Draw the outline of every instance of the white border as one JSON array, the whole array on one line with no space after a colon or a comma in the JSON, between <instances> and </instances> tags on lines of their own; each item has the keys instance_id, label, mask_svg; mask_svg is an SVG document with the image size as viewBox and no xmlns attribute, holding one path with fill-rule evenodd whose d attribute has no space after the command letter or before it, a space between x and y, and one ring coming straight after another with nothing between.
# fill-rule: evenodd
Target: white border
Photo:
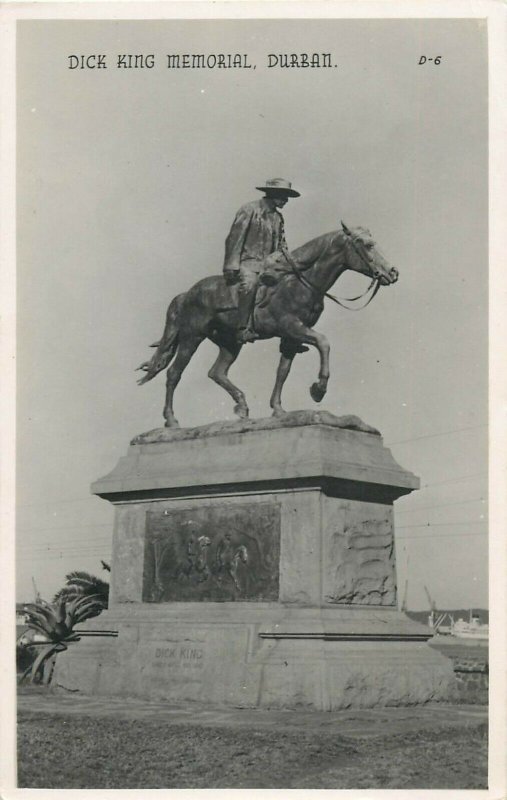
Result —
<instances>
[{"instance_id":1,"label":"white border","mask_svg":"<svg viewBox=\"0 0 507 800\"><path fill-rule=\"evenodd\" d=\"M507 169L507 6L499 0L339 0L293 2L289 0L227 0L223 2L117 2L42 2L8 2L0 6L0 72L2 76L0 160L2 183L0 198L0 276L2 384L4 388L1 409L0 442L2 458L0 464L0 497L2 516L8 535L2 537L3 564L13 564L14 546L15 378L15 30L17 20L54 19L107 19L112 20L161 19L400 18L482 18L488 21L489 52L490 190L490 466L490 625L494 632L490 648L491 682L489 791L339 791L327 792L327 797L368 798L454 799L489 798L499 800L507 799L507 629L507 540L504 532L507 515L507 384L504 364L507 336L507 276L506 271ZM11 669L2 669L1 774L0 794L4 798L45 798L49 796L100 798L109 797L143 798L153 795L175 798L226 797L238 794L237 790L106 790L15 790L15 769L14 682ZM11 620L14 591L13 570L3 569L0 612L4 621ZM13 652L14 626L8 623L3 625L3 657ZM240 794L249 798L288 796L285 791L249 790ZM290 798L296 799L320 796L321 792L290 790ZM62 741L62 757L66 746Z\"/></svg>"}]
</instances>

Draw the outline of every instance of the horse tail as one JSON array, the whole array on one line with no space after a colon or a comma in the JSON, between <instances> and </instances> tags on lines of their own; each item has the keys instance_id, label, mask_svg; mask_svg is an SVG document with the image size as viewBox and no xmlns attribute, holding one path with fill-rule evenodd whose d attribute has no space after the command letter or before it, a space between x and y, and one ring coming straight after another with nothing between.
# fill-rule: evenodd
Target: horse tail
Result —
<instances>
[{"instance_id":1,"label":"horse tail","mask_svg":"<svg viewBox=\"0 0 507 800\"><path fill-rule=\"evenodd\" d=\"M167 311L164 331L161 340L154 345L158 348L150 360L141 364L137 369L147 373L137 382L140 386L152 379L160 372L168 366L175 354L179 341L179 317L182 304L186 294L182 293L174 298L170 304Z\"/></svg>"}]
</instances>

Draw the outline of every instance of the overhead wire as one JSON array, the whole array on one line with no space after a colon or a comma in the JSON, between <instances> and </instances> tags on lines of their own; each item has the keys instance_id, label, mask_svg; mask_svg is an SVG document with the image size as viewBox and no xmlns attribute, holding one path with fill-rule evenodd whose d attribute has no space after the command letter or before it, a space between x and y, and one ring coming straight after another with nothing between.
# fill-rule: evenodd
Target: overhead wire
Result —
<instances>
[{"instance_id":1,"label":"overhead wire","mask_svg":"<svg viewBox=\"0 0 507 800\"><path fill-rule=\"evenodd\" d=\"M104 541L104 537L96 537L80 544L53 540L32 545L28 544L18 545L23 550L31 550L25 555L22 551L17 557L22 560L35 559L57 559L72 557L92 558L101 554L110 553L110 548L105 544L101 546L100 542ZM69 530L110 528L112 533L112 523L82 523L40 527L34 526L17 528L19 532ZM444 431L387 443L390 446L408 443L489 427L483 424ZM41 502L18 504L17 509L24 508L80 503L94 499L94 495L70 498L47 500ZM439 504L423 506L397 511L397 514L417 513L418 511L455 506L484 501L484 497L479 497ZM441 523L430 522L400 526L396 526L397 530L406 530L410 528L427 528L485 524L485 520L467 522L461 521ZM423 483L420 490L432 487L459 482L487 475L487 470L439 481ZM487 533L456 532L434 534L428 533L413 535L398 536L399 539L417 538L483 536Z\"/></svg>"},{"instance_id":2,"label":"overhead wire","mask_svg":"<svg viewBox=\"0 0 507 800\"><path fill-rule=\"evenodd\" d=\"M397 515L411 513L416 513L422 510L431 510L437 508L441 508L453 506L457 506L467 504L474 502L486 502L485 498L480 497L478 498L471 498L467 500L463 500L438 504L434 504L423 506L417 506L413 508L407 509L397 509L396 513Z\"/></svg>"},{"instance_id":3,"label":"overhead wire","mask_svg":"<svg viewBox=\"0 0 507 800\"><path fill-rule=\"evenodd\" d=\"M489 427L487 423L479 425L465 427L424 435L408 439L385 443L388 446L392 446L400 444L410 443L416 441L443 436L473 430L485 428Z\"/></svg>"}]
</instances>

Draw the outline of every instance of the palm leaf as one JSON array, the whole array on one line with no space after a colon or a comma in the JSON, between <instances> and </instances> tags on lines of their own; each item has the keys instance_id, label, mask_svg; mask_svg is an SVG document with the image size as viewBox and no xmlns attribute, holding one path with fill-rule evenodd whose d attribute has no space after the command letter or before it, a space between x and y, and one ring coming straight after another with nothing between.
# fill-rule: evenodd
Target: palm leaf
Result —
<instances>
[{"instance_id":1,"label":"palm leaf","mask_svg":"<svg viewBox=\"0 0 507 800\"><path fill-rule=\"evenodd\" d=\"M41 634L47 639L51 637L52 629L50 625L42 625L35 621L30 622L32 623L28 623L30 629L37 633Z\"/></svg>"},{"instance_id":2,"label":"palm leaf","mask_svg":"<svg viewBox=\"0 0 507 800\"><path fill-rule=\"evenodd\" d=\"M39 669L45 661L55 649L54 644L51 644L41 650L41 651L34 662L31 671L31 682L34 682L36 676Z\"/></svg>"},{"instance_id":3,"label":"palm leaf","mask_svg":"<svg viewBox=\"0 0 507 800\"><path fill-rule=\"evenodd\" d=\"M84 595L80 593L76 593L76 594L67 604L67 613L71 615L72 619L76 613L76 609L81 605L86 602L90 602L90 598L94 596Z\"/></svg>"},{"instance_id":4,"label":"palm leaf","mask_svg":"<svg viewBox=\"0 0 507 800\"><path fill-rule=\"evenodd\" d=\"M24 611L29 615L32 613L45 616L47 618L52 618L54 615L54 609L52 605L45 603L29 603L24 606Z\"/></svg>"},{"instance_id":5,"label":"palm leaf","mask_svg":"<svg viewBox=\"0 0 507 800\"><path fill-rule=\"evenodd\" d=\"M76 597L71 603L67 605L67 615L66 620L68 627L72 628L77 622L81 621L84 610L93 607L102 606L103 604L97 601L97 595L93 595L91 596L84 596Z\"/></svg>"},{"instance_id":6,"label":"palm leaf","mask_svg":"<svg viewBox=\"0 0 507 800\"><path fill-rule=\"evenodd\" d=\"M73 614L72 612L69 604L67 604L66 607L66 611L65 624L68 629L71 630L73 625Z\"/></svg>"},{"instance_id":7,"label":"palm leaf","mask_svg":"<svg viewBox=\"0 0 507 800\"><path fill-rule=\"evenodd\" d=\"M57 623L63 623L65 619L65 600L61 598L55 605L55 618Z\"/></svg>"},{"instance_id":8,"label":"palm leaf","mask_svg":"<svg viewBox=\"0 0 507 800\"><path fill-rule=\"evenodd\" d=\"M44 632L45 635L51 635L55 622L54 615L52 618L39 614L35 611L30 611L28 614L28 621L27 623L29 627Z\"/></svg>"},{"instance_id":9,"label":"palm leaf","mask_svg":"<svg viewBox=\"0 0 507 800\"><path fill-rule=\"evenodd\" d=\"M92 574L82 570L75 570L65 575L66 583L72 583L77 580L81 580L91 584L96 578Z\"/></svg>"},{"instance_id":10,"label":"palm leaf","mask_svg":"<svg viewBox=\"0 0 507 800\"><path fill-rule=\"evenodd\" d=\"M47 621L51 618L45 610L43 614L43 612L36 608L30 609L26 609L24 610L28 620L35 619L41 621Z\"/></svg>"},{"instance_id":11,"label":"palm leaf","mask_svg":"<svg viewBox=\"0 0 507 800\"><path fill-rule=\"evenodd\" d=\"M95 603L88 608L82 609L79 614L79 618L76 618L76 625L85 621L85 620L99 615L104 608L102 604Z\"/></svg>"},{"instance_id":12,"label":"palm leaf","mask_svg":"<svg viewBox=\"0 0 507 800\"><path fill-rule=\"evenodd\" d=\"M66 600L73 599L77 596L81 596L82 590L75 586L64 586L56 592L53 599L53 603L55 603L62 599Z\"/></svg>"},{"instance_id":13,"label":"palm leaf","mask_svg":"<svg viewBox=\"0 0 507 800\"><path fill-rule=\"evenodd\" d=\"M73 600L80 597L100 595L104 607L107 607L109 594L109 584L96 576L82 570L75 570L66 574L66 585L59 590L55 595L53 601L55 603L62 599L69 600ZM101 561L103 568L110 570L109 566L106 562Z\"/></svg>"},{"instance_id":14,"label":"palm leaf","mask_svg":"<svg viewBox=\"0 0 507 800\"><path fill-rule=\"evenodd\" d=\"M99 599L91 597L86 597L77 602L75 608L74 613L75 623L79 622L86 618L85 615L89 616L89 612L92 608L96 612L103 609L103 602Z\"/></svg>"},{"instance_id":15,"label":"palm leaf","mask_svg":"<svg viewBox=\"0 0 507 800\"><path fill-rule=\"evenodd\" d=\"M62 596L69 597L75 595L83 595L100 594L105 601L108 601L109 591L109 584L101 579L78 571L70 573L66 576L67 580L67 584L56 594L54 600Z\"/></svg>"},{"instance_id":16,"label":"palm leaf","mask_svg":"<svg viewBox=\"0 0 507 800\"><path fill-rule=\"evenodd\" d=\"M97 577L85 572L79 571L75 571L66 575L66 579L67 585L72 585L79 586L83 588L92 588L99 587L102 589L109 586L108 584Z\"/></svg>"}]
</instances>

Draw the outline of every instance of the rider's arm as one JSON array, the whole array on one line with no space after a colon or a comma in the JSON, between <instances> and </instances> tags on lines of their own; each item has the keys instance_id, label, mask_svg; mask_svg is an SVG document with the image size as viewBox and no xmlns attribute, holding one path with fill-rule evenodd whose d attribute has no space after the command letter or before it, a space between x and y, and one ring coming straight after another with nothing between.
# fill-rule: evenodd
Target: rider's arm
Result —
<instances>
[{"instance_id":1,"label":"rider's arm","mask_svg":"<svg viewBox=\"0 0 507 800\"><path fill-rule=\"evenodd\" d=\"M233 272L240 269L241 256L246 238L253 214L252 210L242 207L237 213L230 231L226 239L225 246L224 272Z\"/></svg>"}]
</instances>

